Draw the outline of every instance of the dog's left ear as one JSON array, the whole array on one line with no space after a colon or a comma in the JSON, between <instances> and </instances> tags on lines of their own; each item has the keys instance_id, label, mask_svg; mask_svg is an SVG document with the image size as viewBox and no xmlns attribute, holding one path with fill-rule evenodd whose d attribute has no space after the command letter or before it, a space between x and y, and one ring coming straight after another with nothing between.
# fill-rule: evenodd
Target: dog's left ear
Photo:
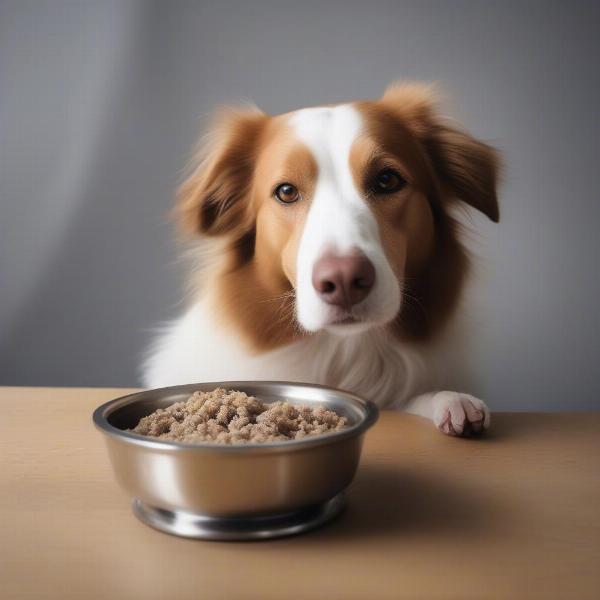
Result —
<instances>
[{"instance_id":1,"label":"dog's left ear","mask_svg":"<svg viewBox=\"0 0 600 600\"><path fill-rule=\"evenodd\" d=\"M460 200L477 209L495 223L499 221L499 209L496 190L499 168L499 157L497 152L490 146L474 138L466 132L442 119L436 112L436 96L433 86L423 84L404 83L392 85L388 88L381 100L383 104L402 119L405 124L420 140L428 154L435 172L440 182L444 195Z\"/></svg>"}]
</instances>

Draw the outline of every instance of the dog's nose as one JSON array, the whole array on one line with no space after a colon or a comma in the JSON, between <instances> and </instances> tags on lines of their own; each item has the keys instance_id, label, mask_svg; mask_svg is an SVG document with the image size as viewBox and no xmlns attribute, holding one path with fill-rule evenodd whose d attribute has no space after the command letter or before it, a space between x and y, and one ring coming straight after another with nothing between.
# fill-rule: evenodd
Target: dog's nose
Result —
<instances>
[{"instance_id":1,"label":"dog's nose","mask_svg":"<svg viewBox=\"0 0 600 600\"><path fill-rule=\"evenodd\" d=\"M338 306L343 306L347 308L358 303L367 297L375 282L375 269L372 263L364 254L357 252L356 253L340 256L329 253L321 257L314 266L312 276L312 283L318 295L327 303Z\"/></svg>"}]
</instances>

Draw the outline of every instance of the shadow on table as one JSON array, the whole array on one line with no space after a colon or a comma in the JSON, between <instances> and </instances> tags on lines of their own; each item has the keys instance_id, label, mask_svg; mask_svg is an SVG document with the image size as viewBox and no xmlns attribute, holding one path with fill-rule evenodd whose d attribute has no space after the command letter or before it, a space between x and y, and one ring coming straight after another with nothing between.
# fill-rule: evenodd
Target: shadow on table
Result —
<instances>
[{"instance_id":1,"label":"shadow on table","mask_svg":"<svg viewBox=\"0 0 600 600\"><path fill-rule=\"evenodd\" d=\"M324 543L345 538L422 535L435 531L437 535L452 534L471 537L490 532L490 502L496 502L472 483L461 482L460 478L441 480L430 472L422 475L401 471L396 468L371 465L363 465L354 483L348 490L348 508L338 519L321 530L308 534L314 542L316 536Z\"/></svg>"}]
</instances>

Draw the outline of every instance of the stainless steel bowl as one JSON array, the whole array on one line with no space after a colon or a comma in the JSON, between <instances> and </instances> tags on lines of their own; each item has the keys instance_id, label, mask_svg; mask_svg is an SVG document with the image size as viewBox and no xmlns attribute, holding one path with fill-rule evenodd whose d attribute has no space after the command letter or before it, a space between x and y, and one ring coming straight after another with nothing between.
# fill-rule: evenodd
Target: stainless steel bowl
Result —
<instances>
[{"instance_id":1,"label":"stainless steel bowl","mask_svg":"<svg viewBox=\"0 0 600 600\"><path fill-rule=\"evenodd\" d=\"M284 382L227 381L176 386L139 392L110 401L95 410L92 420L105 437L112 465L118 482L133 497L133 510L142 521L160 530L182 536L212 539L255 539L294 534L316 527L339 513L344 504L342 492L351 482L358 466L364 434L377 420L378 411L375 405L350 393L322 386ZM341 431L292 441L238 445L196 444L157 440L125 431L135 426L141 417L189 397L195 390L210 391L218 387L239 390L267 402L285 400L291 403L323 405L346 417L349 427Z\"/></svg>"}]
</instances>

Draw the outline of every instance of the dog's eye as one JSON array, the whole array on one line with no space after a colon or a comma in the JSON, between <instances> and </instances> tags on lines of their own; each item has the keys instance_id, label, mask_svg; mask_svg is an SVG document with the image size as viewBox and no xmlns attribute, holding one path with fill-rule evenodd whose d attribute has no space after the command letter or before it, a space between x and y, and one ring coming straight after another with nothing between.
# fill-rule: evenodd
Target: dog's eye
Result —
<instances>
[{"instance_id":1,"label":"dog's eye","mask_svg":"<svg viewBox=\"0 0 600 600\"><path fill-rule=\"evenodd\" d=\"M378 194L390 194L398 191L405 187L407 182L401 175L392 169L388 168L380 172L375 179L372 186L372 192Z\"/></svg>"},{"instance_id":2,"label":"dog's eye","mask_svg":"<svg viewBox=\"0 0 600 600\"><path fill-rule=\"evenodd\" d=\"M287 183L278 185L274 192L276 199L285 204L290 204L295 202L299 200L300 196L299 192L297 188L291 184Z\"/></svg>"}]
</instances>

